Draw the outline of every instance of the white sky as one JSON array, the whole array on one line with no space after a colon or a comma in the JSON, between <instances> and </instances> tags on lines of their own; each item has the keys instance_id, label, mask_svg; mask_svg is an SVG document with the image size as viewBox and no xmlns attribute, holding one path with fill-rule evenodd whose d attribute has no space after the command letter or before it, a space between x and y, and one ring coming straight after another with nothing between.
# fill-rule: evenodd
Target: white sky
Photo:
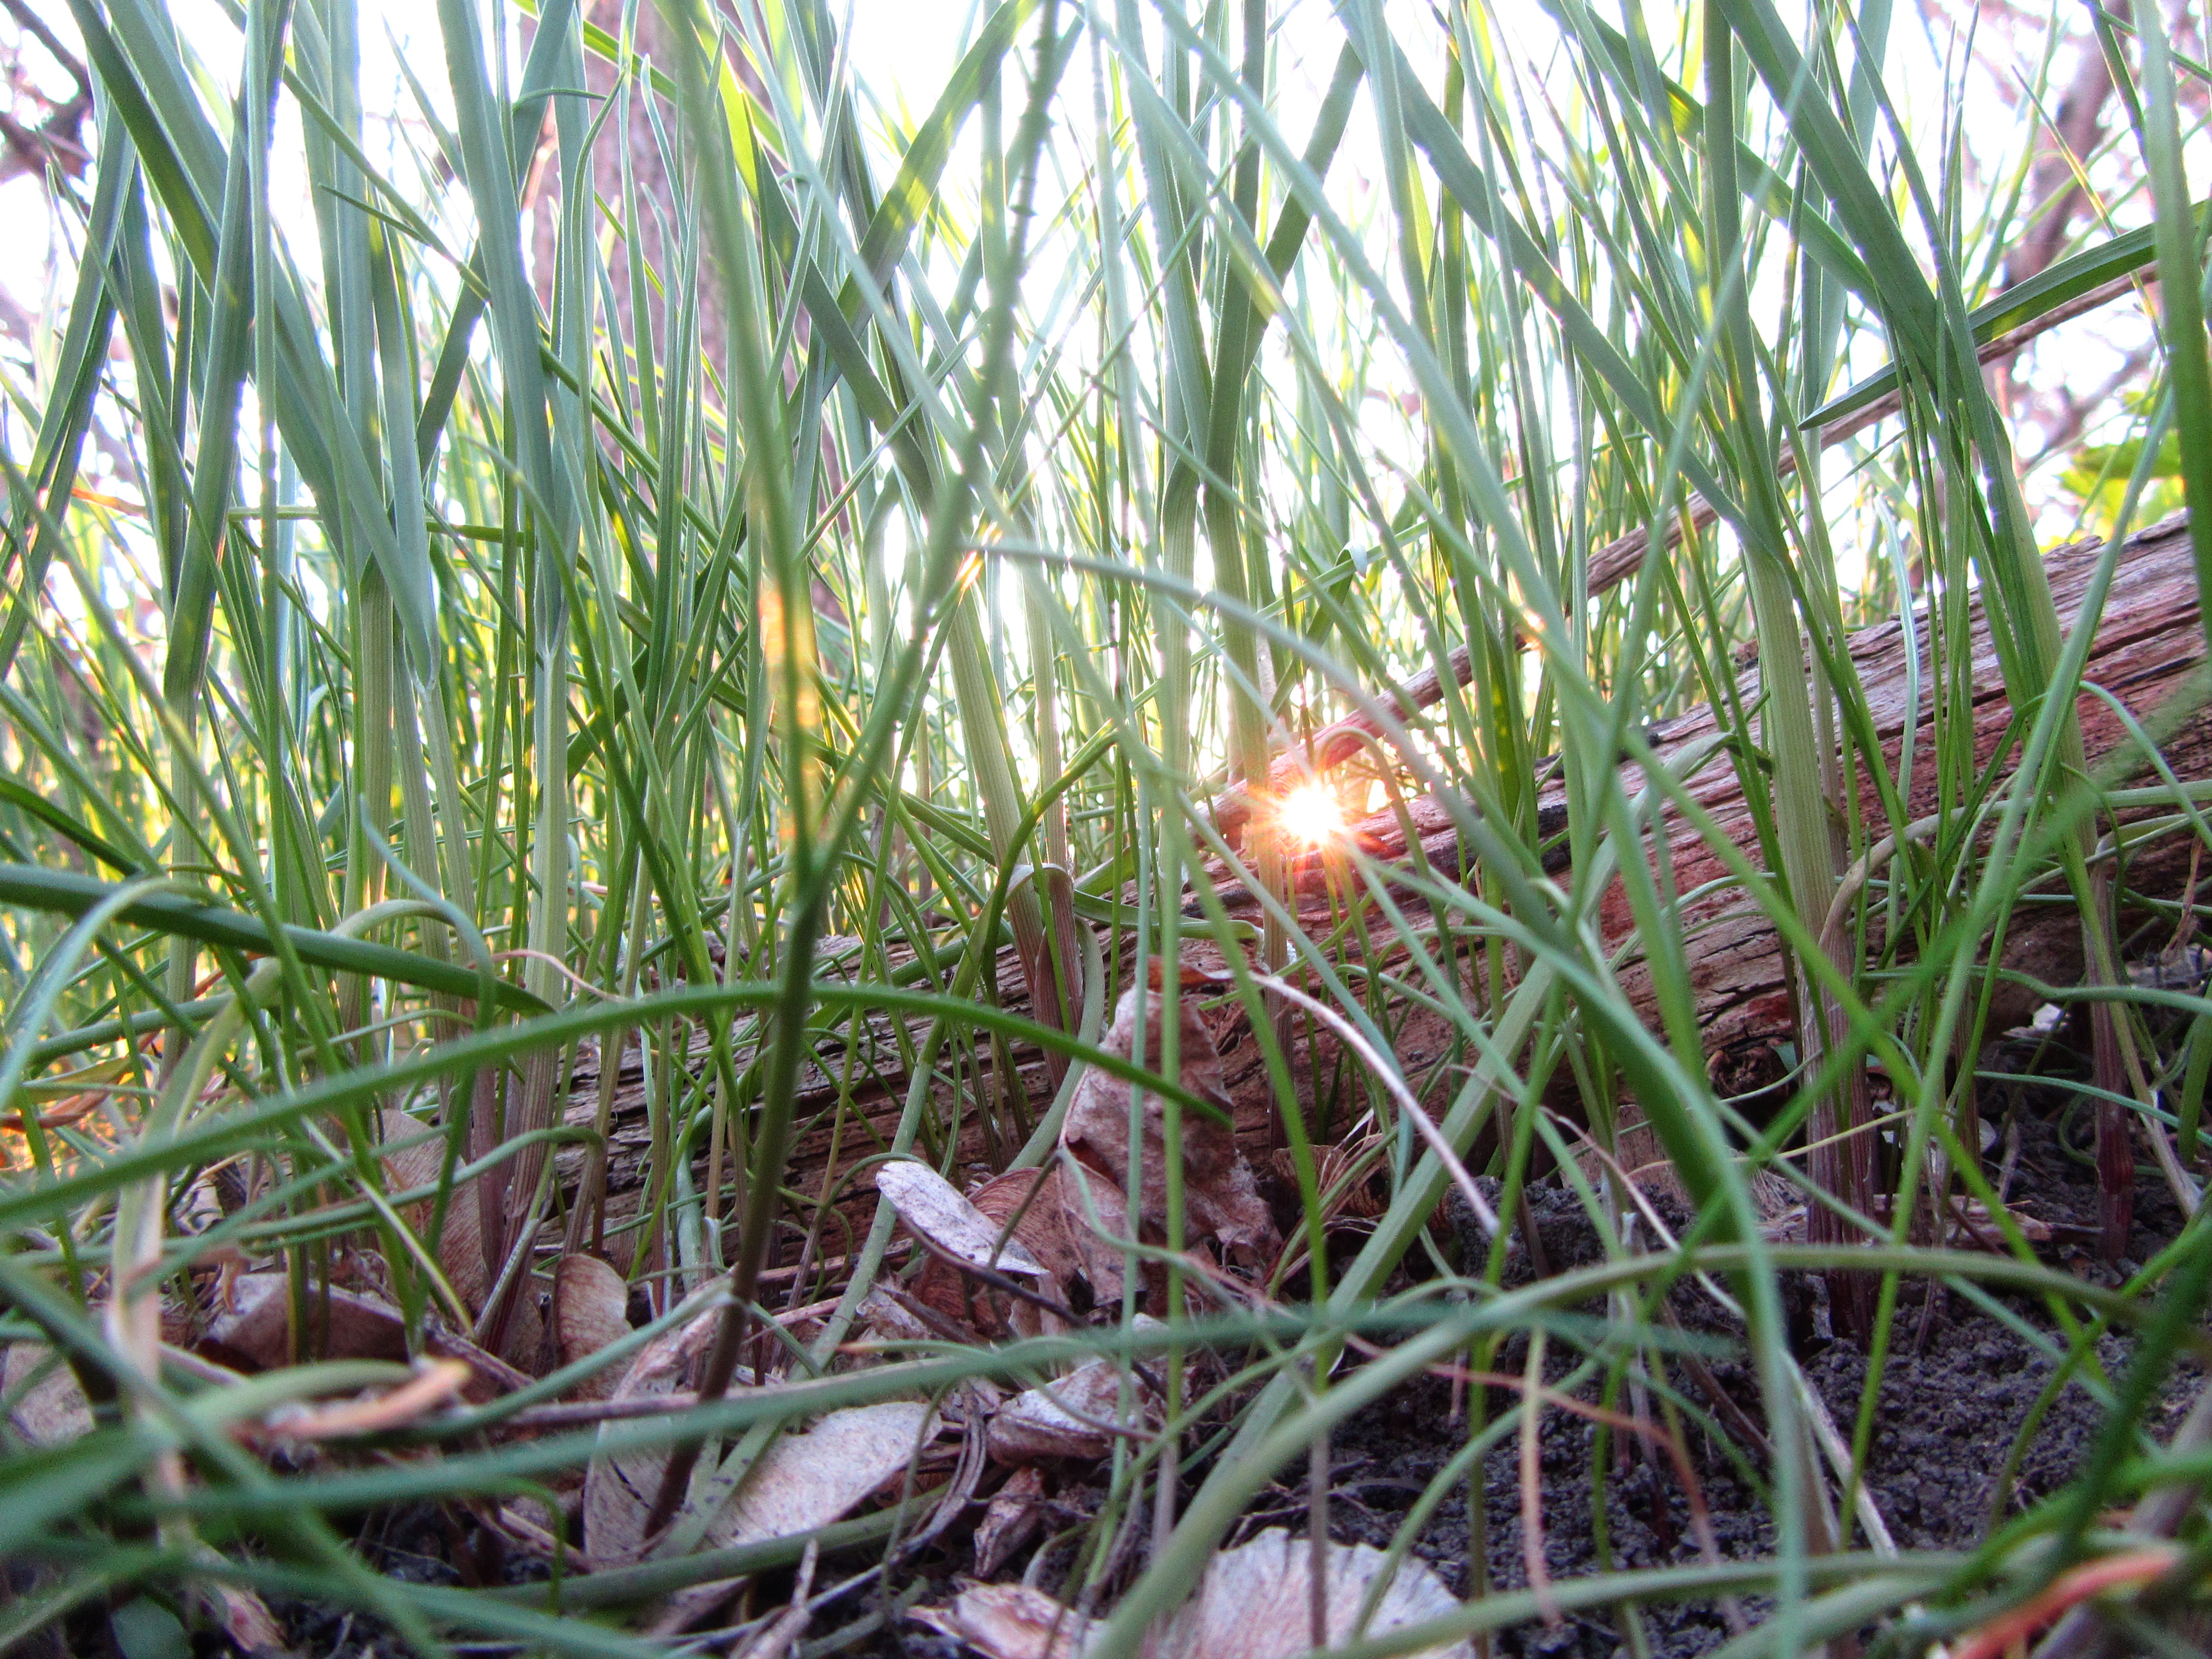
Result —
<instances>
[{"instance_id":1,"label":"white sky","mask_svg":"<svg viewBox=\"0 0 2212 1659\"><path fill-rule=\"evenodd\" d=\"M872 84L894 91L918 112L927 109L949 74L967 34L969 0L852 0L852 50L856 69ZM405 59L446 119L452 113L441 38L433 0L361 0L362 100L372 155L385 148L374 129L382 122L413 119L416 103L399 65ZM10 245L0 255L0 281L20 302L32 303L44 287L35 272L49 250L42 181L25 176L0 186L0 222L8 227ZM216 76L228 82L237 74L239 32L218 0L169 0L166 8L184 39ZM272 195L294 198L304 211L304 169L297 144L279 140L273 160ZM33 0L39 12L65 42L74 46L77 37L60 0ZM594 13L613 9L599 0Z\"/></svg>"},{"instance_id":2,"label":"white sky","mask_svg":"<svg viewBox=\"0 0 2212 1659\"><path fill-rule=\"evenodd\" d=\"M830 0L836 15L850 19L849 47L859 79L912 119L933 106L981 9L979 0ZM399 128L420 120L400 64L407 62L443 118L451 112L441 44L431 0L362 0L362 96L371 155L398 157L407 149ZM57 219L40 180L23 177L0 187L0 220L9 234L0 256L0 300L15 328L57 325L64 311L71 274L56 252ZM1328 0L1299 0L1284 9L1279 26L1279 103L1294 138L1333 64L1341 34ZM1892 82L1908 122L1935 122L1942 106L1942 58L1952 46L1928 29L1923 10L1901 8L1890 52ZM1372 257L1386 269L1393 257L1381 230L1389 216L1373 212L1381 162L1363 102L1330 182L1352 221L1376 226ZM285 100L272 163L271 190L296 258L312 263L314 244L296 112ZM218 0L171 0L170 15L219 82L236 74L239 34ZM2000 110L1986 88L1969 88L1969 142L2002 149L2020 143L2021 114ZM2095 327L2075 324L2065 337L2081 342L2063 358L2046 350L2047 372L2085 374L2095 360L2118 361L2116 348L2087 337ZM1091 101L1087 54L1072 66L1057 115L1079 133L1091 126ZM1433 49L1437 33L1422 0L1392 0L1392 11L1408 50ZM951 194L972 189L976 140L973 122L945 179ZM1571 103L1572 84L1527 64L1547 96ZM1547 28L1503 44L1510 50L1547 51ZM1378 409L1374 437L1394 451L1408 433L1384 434L1388 412ZM41 0L64 39L74 39L59 0ZM397 181L404 190L415 178L411 164L397 165ZM1659 7L1651 25L1662 33L1674 26ZM2146 205L2130 204L2124 222L2140 222ZM598 0L594 14L612 13L615 0ZM1923 133L1923 149L1940 136Z\"/></svg>"}]
</instances>

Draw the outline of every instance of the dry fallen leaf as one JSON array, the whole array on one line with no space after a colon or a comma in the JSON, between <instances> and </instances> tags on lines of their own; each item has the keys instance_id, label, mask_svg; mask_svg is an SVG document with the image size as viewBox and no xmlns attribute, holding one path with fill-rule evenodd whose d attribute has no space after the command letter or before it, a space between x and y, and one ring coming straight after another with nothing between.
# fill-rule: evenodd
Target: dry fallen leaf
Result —
<instances>
[{"instance_id":1,"label":"dry fallen leaf","mask_svg":"<svg viewBox=\"0 0 2212 1659\"><path fill-rule=\"evenodd\" d=\"M1311 1625L1312 1544L1277 1528L1212 1559L1194 1596L1169 1622L1156 1648L1157 1659L1286 1659L1351 1640L1368 1591L1388 1565L1386 1553L1365 1545L1328 1547L1324 1641L1315 1643ZM1040 1592L1018 1585L990 1585L965 1589L945 1608L916 1609L913 1617L970 1645L988 1659L1079 1659L1088 1643L1089 1622ZM1361 1631L1370 1637L1457 1611L1460 1604L1425 1566L1411 1560L1402 1562ZM1471 1659L1471 1645L1464 1641L1418 1650L1409 1659Z\"/></svg>"},{"instance_id":2,"label":"dry fallen leaf","mask_svg":"<svg viewBox=\"0 0 2212 1659\"><path fill-rule=\"evenodd\" d=\"M985 1516L976 1528L973 1545L976 1571L986 1575L994 1572L1040 1530L1047 1504L1043 1473L1033 1465L1017 1468L987 1505Z\"/></svg>"},{"instance_id":3,"label":"dry fallen leaf","mask_svg":"<svg viewBox=\"0 0 2212 1659\"><path fill-rule=\"evenodd\" d=\"M943 1340L945 1334L932 1327L882 1285L874 1286L859 1305L858 1313L866 1322L868 1332L877 1340L916 1342Z\"/></svg>"},{"instance_id":4,"label":"dry fallen leaf","mask_svg":"<svg viewBox=\"0 0 2212 1659\"><path fill-rule=\"evenodd\" d=\"M1044 1170L1012 1170L985 1182L968 1200L996 1235L1012 1223L1013 1237L1042 1267L1048 1293L1078 1314L1121 1299L1122 1251L1105 1242L1079 1214L1070 1217L1067 1171L1058 1165ZM1057 1334L1066 1322L1035 1304L984 1291L948 1263L934 1258L926 1263L911 1285L913 1297L979 1339L997 1340L1011 1334L1027 1336ZM1109 1183L1093 1178L1104 1217L1120 1218L1126 1209L1117 1189L1107 1192Z\"/></svg>"},{"instance_id":5,"label":"dry fallen leaf","mask_svg":"<svg viewBox=\"0 0 2212 1659\"><path fill-rule=\"evenodd\" d=\"M455 1186L448 1202L439 1247L439 1265L459 1297L472 1314L481 1310L489 1289L489 1276L483 1255L478 1189L473 1182ZM386 1143L405 1143L384 1155L386 1179L391 1191L408 1191L434 1186L440 1176L444 1150L441 1139L424 1137L431 1127L402 1112L388 1109L380 1115L380 1133ZM429 1200L409 1206L402 1214L419 1233L427 1233L434 1205Z\"/></svg>"},{"instance_id":6,"label":"dry fallen leaf","mask_svg":"<svg viewBox=\"0 0 2212 1659\"><path fill-rule=\"evenodd\" d=\"M1046 1457L1100 1458L1110 1450L1116 1425L1133 1433L1146 1434L1158 1426L1158 1398L1140 1378L1130 1377L1130 1397L1124 1409L1122 1373L1112 1362L1103 1358L1089 1361L1047 1387L1027 1390L1003 1405L992 1417L987 1429L987 1449L994 1461L1017 1464Z\"/></svg>"},{"instance_id":7,"label":"dry fallen leaf","mask_svg":"<svg viewBox=\"0 0 2212 1659\"><path fill-rule=\"evenodd\" d=\"M287 1276L281 1273L242 1274L231 1285L228 1303L210 1321L200 1348L204 1356L246 1372L280 1369L291 1364L290 1299ZM404 1321L398 1310L379 1297L361 1291L310 1285L307 1298L311 1320L328 1322L317 1330L316 1358L408 1361ZM465 1340L431 1326L425 1328L423 1346L431 1358L458 1359L469 1365L472 1376L462 1391L465 1398L477 1404L528 1382L529 1377Z\"/></svg>"},{"instance_id":8,"label":"dry fallen leaf","mask_svg":"<svg viewBox=\"0 0 2212 1659\"><path fill-rule=\"evenodd\" d=\"M968 1264L1000 1272L1042 1278L1046 1270L1015 1235L1001 1240L1002 1223L991 1220L933 1170L914 1160L897 1160L878 1166L876 1187L890 1202L906 1226L933 1251Z\"/></svg>"},{"instance_id":9,"label":"dry fallen leaf","mask_svg":"<svg viewBox=\"0 0 2212 1659\"><path fill-rule=\"evenodd\" d=\"M93 1425L91 1409L71 1368L45 1345L17 1341L8 1346L0 1365L0 1396L12 1395L43 1370L46 1373L17 1400L8 1418L9 1426L30 1446L44 1448L67 1443L90 1431Z\"/></svg>"},{"instance_id":10,"label":"dry fallen leaf","mask_svg":"<svg viewBox=\"0 0 2212 1659\"><path fill-rule=\"evenodd\" d=\"M1125 1227L1126 1200L1120 1188L1096 1176L1078 1174L1073 1166L1057 1163L1039 1180L1035 1171L1015 1171L994 1179L975 1193L976 1206L995 1219L1001 1207L1011 1212L1028 1202L1018 1232L1052 1273L1060 1290L1060 1299L1073 1310L1118 1304L1123 1293L1124 1252L1091 1227L1075 1187L1079 1179L1091 1184L1100 1214L1117 1233Z\"/></svg>"},{"instance_id":11,"label":"dry fallen leaf","mask_svg":"<svg viewBox=\"0 0 2212 1659\"><path fill-rule=\"evenodd\" d=\"M725 1505L706 1530L702 1547L713 1548L807 1533L828 1524L901 1478L937 1426L927 1404L893 1401L831 1412L805 1432L786 1434L763 1454L734 1499ZM654 1453L594 1462L586 1485L586 1557L596 1565L633 1559L643 1540L643 1525L665 1460Z\"/></svg>"},{"instance_id":12,"label":"dry fallen leaf","mask_svg":"<svg viewBox=\"0 0 2212 1659\"><path fill-rule=\"evenodd\" d=\"M925 1403L902 1401L829 1413L804 1432L787 1433L764 1453L738 1493L710 1522L702 1546L710 1548L807 1532L827 1524L903 1475L920 1449L939 1431L933 1413ZM634 1560L644 1541L643 1527L666 1465L666 1453L656 1449L593 1459L585 1480L584 1521L586 1557L596 1567ZM690 1387L711 1344L720 1310L711 1310L675 1332L667 1333L642 1349L611 1398L623 1402L663 1396Z\"/></svg>"},{"instance_id":13,"label":"dry fallen leaf","mask_svg":"<svg viewBox=\"0 0 2212 1659\"><path fill-rule=\"evenodd\" d=\"M481 1315L494 1284L483 1248L484 1193L476 1181L456 1184L449 1199L439 1245L439 1264L455 1295L471 1315ZM388 1109L380 1115L381 1134L386 1144L402 1143L385 1156L386 1179L392 1190L417 1190L435 1185L445 1151L441 1139L425 1138L431 1127L399 1111ZM526 1281L514 1291L499 1352L503 1358L538 1370L550 1357L540 1294L535 1285ZM403 1217L419 1232L428 1232L434 1203L426 1199L406 1207Z\"/></svg>"},{"instance_id":14,"label":"dry fallen leaf","mask_svg":"<svg viewBox=\"0 0 2212 1659\"><path fill-rule=\"evenodd\" d=\"M1262 1265L1272 1260L1281 1242L1228 1122L1186 1110L1180 1122L1186 1238L1214 1239L1226 1256ZM1126 1191L1134 1163L1140 1180L1139 1219L1148 1236L1163 1236L1166 1221L1166 1156L1163 1105L1158 1095L1144 1096L1139 1156L1133 1159L1129 1137L1131 1085L1094 1067L1079 1083L1062 1128L1062 1145L1087 1170ZM1178 1072L1184 1089L1231 1116L1234 1109L1224 1090L1223 1066L1195 997L1185 994L1178 1001ZM1163 1047L1164 999L1157 990L1133 989L1123 997L1100 1047L1126 1059L1135 1051L1141 1019L1146 1063L1156 1066ZM1100 1214L1114 1225L1121 1211L1100 1205Z\"/></svg>"},{"instance_id":15,"label":"dry fallen leaf","mask_svg":"<svg viewBox=\"0 0 2212 1659\"><path fill-rule=\"evenodd\" d=\"M1089 1621L1080 1613L1056 1601L1044 1592L1020 1584L975 1585L962 1591L947 1607L915 1607L909 1617L968 1645L988 1659L1079 1659L1087 1646Z\"/></svg>"},{"instance_id":16,"label":"dry fallen leaf","mask_svg":"<svg viewBox=\"0 0 2212 1659\"><path fill-rule=\"evenodd\" d=\"M1370 1588L1389 1564L1386 1553L1366 1545L1330 1546L1328 1550L1325 1642L1315 1644L1311 1626L1312 1545L1281 1528L1270 1528L1238 1548L1218 1553L1209 1565L1194 1597L1172 1620L1159 1650L1159 1659L1289 1659L1314 1647L1349 1642ZM1455 1612L1461 1604L1425 1565L1403 1560L1360 1632L1370 1637ZM1465 1641L1418 1650L1407 1659L1471 1659L1471 1645Z\"/></svg>"},{"instance_id":17,"label":"dry fallen leaf","mask_svg":"<svg viewBox=\"0 0 2212 1659\"><path fill-rule=\"evenodd\" d=\"M585 1483L584 1518L586 1553L596 1565L619 1560L636 1549L647 1510L666 1463L664 1452L637 1452L614 1458L593 1458ZM720 1317L720 1310L710 1309L683 1325L653 1338L637 1353L611 1398L619 1402L639 1402L690 1389L703 1362ZM750 1382L750 1374L740 1370L739 1380Z\"/></svg>"},{"instance_id":18,"label":"dry fallen leaf","mask_svg":"<svg viewBox=\"0 0 2212 1659\"><path fill-rule=\"evenodd\" d=\"M258 1595L248 1588L220 1584L212 1590L216 1612L226 1635L236 1650L254 1659L287 1659L292 1651L285 1639L283 1630Z\"/></svg>"},{"instance_id":19,"label":"dry fallen leaf","mask_svg":"<svg viewBox=\"0 0 2212 1659\"><path fill-rule=\"evenodd\" d=\"M292 1363L289 1278L281 1272L243 1274L231 1283L228 1303L210 1320L203 1348L210 1356L250 1372L279 1369ZM404 1324L396 1308L365 1293L336 1288L311 1287L307 1293L308 1316L325 1340L320 1358L380 1359L403 1364L407 1358Z\"/></svg>"},{"instance_id":20,"label":"dry fallen leaf","mask_svg":"<svg viewBox=\"0 0 2212 1659\"><path fill-rule=\"evenodd\" d=\"M788 1434L774 1444L711 1531L733 1543L807 1533L836 1520L858 1504L897 1481L939 1431L934 1414L924 1402L899 1401L834 1411L824 1415L804 1433Z\"/></svg>"},{"instance_id":21,"label":"dry fallen leaf","mask_svg":"<svg viewBox=\"0 0 2212 1659\"><path fill-rule=\"evenodd\" d=\"M555 1270L553 1298L554 1317L560 1365L566 1367L599 1352L629 1334L628 1288L621 1274L599 1258L580 1255L564 1255ZM603 1367L570 1389L566 1397L574 1400L604 1400L613 1395L621 1380L620 1367L611 1365Z\"/></svg>"}]
</instances>

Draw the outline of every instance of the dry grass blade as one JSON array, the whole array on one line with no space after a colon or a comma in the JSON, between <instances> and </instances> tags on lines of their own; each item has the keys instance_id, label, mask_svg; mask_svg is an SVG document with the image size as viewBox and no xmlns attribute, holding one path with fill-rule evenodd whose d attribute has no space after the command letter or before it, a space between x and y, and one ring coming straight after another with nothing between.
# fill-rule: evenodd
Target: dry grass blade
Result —
<instances>
[{"instance_id":1,"label":"dry grass blade","mask_svg":"<svg viewBox=\"0 0 2212 1659\"><path fill-rule=\"evenodd\" d=\"M457 1360L443 1360L426 1364L414 1379L377 1397L318 1410L273 1414L266 1424L266 1437L274 1441L307 1443L386 1432L408 1426L459 1396L474 1375L469 1366Z\"/></svg>"}]
</instances>

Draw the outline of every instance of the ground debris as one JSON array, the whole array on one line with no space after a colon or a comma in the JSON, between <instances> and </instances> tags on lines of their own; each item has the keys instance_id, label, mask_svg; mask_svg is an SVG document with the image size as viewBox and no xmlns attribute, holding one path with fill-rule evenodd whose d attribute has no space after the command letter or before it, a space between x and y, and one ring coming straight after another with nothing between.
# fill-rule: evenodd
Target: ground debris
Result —
<instances>
[{"instance_id":1,"label":"ground debris","mask_svg":"<svg viewBox=\"0 0 2212 1659\"><path fill-rule=\"evenodd\" d=\"M1156 1650L1160 1659L1281 1659L1450 1614L1460 1604L1425 1566L1409 1559L1390 1574L1387 1553L1362 1545L1328 1547L1322 1595L1316 1607L1313 1544L1279 1528L1214 1557L1191 1601L1168 1622ZM1088 1648L1091 1621L1033 1589L1019 1585L980 1585L963 1590L949 1607L916 1609L911 1617L968 1644L988 1659L1078 1659ZM1460 1659L1473 1650L1464 1641L1412 1650L1412 1659ZM1316 1611L1325 1624L1316 1640Z\"/></svg>"}]
</instances>

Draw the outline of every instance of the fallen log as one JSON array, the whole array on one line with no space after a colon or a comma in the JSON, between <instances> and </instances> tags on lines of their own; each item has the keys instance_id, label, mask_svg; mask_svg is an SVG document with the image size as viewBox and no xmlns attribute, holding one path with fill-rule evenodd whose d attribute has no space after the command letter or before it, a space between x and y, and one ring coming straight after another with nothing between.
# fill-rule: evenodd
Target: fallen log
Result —
<instances>
[{"instance_id":1,"label":"fallen log","mask_svg":"<svg viewBox=\"0 0 2212 1659\"><path fill-rule=\"evenodd\" d=\"M2196 577L2185 516L2139 532L2123 545L2084 674L2147 725L2177 715L2161 749L2167 766L2183 781L2212 776L2212 709L2167 710L2205 657ZM1731 884L1687 902L1680 911L1693 994L1715 1084L1725 1094L1742 1094L1771 1084L1784 1069L1777 1050L1796 1041L1790 980L1776 934L1753 901ZM1890 777L1899 776L1908 705L1907 631L1895 619L1856 631L1848 643ZM2071 985L2082 976L2081 917L2069 905L2028 904L2016 911L2001 955L2001 967L2050 984ZM1970 600L1975 773L1989 766L2014 719L1978 593ZM1688 780L1686 793L1755 866L1761 864L1753 818L1732 761L1722 754ZM2181 894L2191 859L2187 838L2171 836L2128 849L2120 884L2124 894L2167 900ZM1926 608L1916 613L1923 690L1906 809L1914 819L1935 811L1938 795ZM1728 875L1714 846L1671 807L1663 817L1675 890L1687 893ZM2104 543L2071 544L2047 554L2045 565L2063 627L2072 629ZM1453 817L1433 798L1419 799L1409 811L1430 867L1455 873L1466 869ZM2076 708L2093 770L2129 740L2124 723L2103 699L2084 693ZM1720 723L1704 706L1652 730L1656 757L1664 763L1712 737ZM1384 812L1351 826L1351 835L1384 860L1407 857L1406 840L1395 814ZM1601 933L1609 950L1626 941L1634 926L1625 893L1617 880L1601 902ZM2001 985L1993 1010L2001 1024L2023 1019L2037 1000L2023 986ZM1648 972L1632 963L1622 979L1648 1024L1659 1023ZM1294 866L1293 880L1310 905L1322 899L1322 878L1317 858ZM1755 664L1741 674L1735 690L1741 707L1756 708L1761 688ZM1565 820L1563 796L1543 797L1547 830ZM1863 810L1871 815L1877 798L1863 765L1857 783ZM1233 910L1255 908L1243 890L1223 886L1219 894ZM2140 786L2158 781L2147 759L2121 781ZM1638 788L1641 774L1631 767L1625 781Z\"/></svg>"},{"instance_id":2,"label":"fallen log","mask_svg":"<svg viewBox=\"0 0 2212 1659\"><path fill-rule=\"evenodd\" d=\"M2161 749L2166 765L2184 781L2212 776L2212 708L2168 707L2176 697L2203 696L2190 682L2205 658L2205 640L2186 518L2177 518L2133 536L2122 548L2084 669L2084 681L2102 688L2147 727L2172 721ZM1717 1083L1738 1093L1779 1072L1773 1049L1791 1030L1790 1001L1778 940L1747 897L1729 891L1686 906L1692 988ZM1896 778L1905 739L1908 653L1905 629L1893 620L1852 635L1848 650L1867 696L1886 770ZM2070 902L2028 904L2017 908L1997 957L2001 967L2052 985L2073 985L2083 974L2081 916ZM1974 764L1978 776L1996 755L2014 720L1979 594L1971 600ZM2144 920L2140 900L2179 896L2191 864L2191 838L2173 835L2130 847L2123 862L2119 888L2139 902L2124 908L2123 927ZM2104 543L2084 540L2046 555L2046 571L2063 629L2073 629ZM1740 848L1753 848L1753 822L1731 769L1722 764L1692 780L1691 793ZM2084 692L2075 707L2092 773L2124 757L2131 738L2121 719L2102 698ZM1908 816L1915 820L1936 811L1939 788L1927 694L1915 730ZM1683 891L1722 875L1720 860L1686 825L1670 817L1668 831L1677 883ZM2001 982L1992 1012L1997 1027L2024 1021L2039 1000L2027 987ZM1662 757L1715 731L1713 711L1702 708L1669 726ZM1625 934L1631 923L1625 897L1617 889L1607 896L1602 923L1608 939ZM2146 756L2112 781L2118 787L2156 783L2158 775ZM1924 607L1915 619L1924 681L1929 634ZM1635 974L1628 983L1649 1018L1652 996L1646 977ZM1757 697L1756 668L1739 682L1739 696ZM1859 799L1872 805L1872 785L1862 768ZM2008 755L1998 775L2009 778L2014 757Z\"/></svg>"},{"instance_id":3,"label":"fallen log","mask_svg":"<svg viewBox=\"0 0 2212 1659\"><path fill-rule=\"evenodd\" d=\"M1682 907L1690 975L1713 1082L1723 1095L1747 1095L1778 1080L1797 1030L1786 966L1772 927L1741 890L1722 886ZM2146 723L2183 691L2205 653L2185 519L2144 530L2123 546L2085 674ZM844 1169L889 1138L908 1089L890 1021L877 1017L842 1051L805 1070L788 1188L832 1200L848 1220L823 1235L820 1255L837 1255L848 1245L843 1226L863 1227L874 1196L866 1179L842 1180ZM975 1176L994 1173L1050 1098L1053 1085L1039 1050L968 1035L934 1089L939 1121L958 1124L955 1165ZM1907 713L1905 629L1894 620L1858 630L1848 641L1890 775L1897 775ZM2070 905L2029 904L2015 911L2001 965L2049 984L2071 984L2082 977L2081 919ZM1256 1044L1232 1010L1215 1026L1242 1146L1261 1158L1276 1138L1275 1110ZM1970 602L1976 769L1990 763L2013 720L1978 597ZM2122 876L2124 926L2144 919L2141 899L2173 900L2188 880L2189 844L2176 835L2130 848ZM612 1098L612 1218L629 1210L646 1139L642 1093L632 1058ZM1732 763L1723 755L1689 779L1687 793L1755 866L1760 863L1753 823ZM1727 873L1713 848L1671 809L1663 817L1676 890L1689 892ZM2212 710L2196 707L2174 723L2162 749L2166 762L2181 779L2212 777ZM2072 626L2103 544L2083 541L2048 554L2045 567L2062 623ZM1467 872L1452 815L1425 796L1408 805L1428 867L1443 874ZM1399 1065L1412 1080L1448 1055L1452 1036L1442 1022L1416 1011L1399 1027ZM1934 810L1937 788L1931 719L1923 699L1907 810L1917 818ZM1712 710L1700 707L1652 729L1652 744L1662 763L1683 754L1717 729ZM2119 749L2126 730L2103 700L2084 695L2077 708L2092 767ZM1301 921L1316 933L1328 926L1328 902L1319 860L1310 857L1291 866ZM1351 827L1362 845L1387 863L1408 858L1400 819L1386 811ZM1601 933L1608 950L1626 941L1633 924L1618 881L1601 902ZM586 1050L571 1085L569 1121L589 1121L596 1094L597 1054ZM1632 961L1621 978L1648 1024L1659 1023L1648 974ZM2036 998L2017 986L2000 988L1994 1007L1999 1026L2025 1019ZM1230 912L1251 915L1257 902L1216 863L1209 873ZM1334 1064L1334 1043L1324 1037L1297 1079L1310 1105L1318 1077ZM997 975L1009 1011L1021 1011L1023 976L1005 952ZM1755 664L1741 674L1736 690L1744 707L1756 706L1760 682ZM1563 823L1564 800L1554 793L1539 803L1547 834ZM1394 694L1402 708L1432 700L1425 684ZM1927 619L1915 618L1926 672ZM1863 774L1860 799L1870 811L1875 794ZM2127 781L2155 781L2147 763Z\"/></svg>"}]
</instances>

